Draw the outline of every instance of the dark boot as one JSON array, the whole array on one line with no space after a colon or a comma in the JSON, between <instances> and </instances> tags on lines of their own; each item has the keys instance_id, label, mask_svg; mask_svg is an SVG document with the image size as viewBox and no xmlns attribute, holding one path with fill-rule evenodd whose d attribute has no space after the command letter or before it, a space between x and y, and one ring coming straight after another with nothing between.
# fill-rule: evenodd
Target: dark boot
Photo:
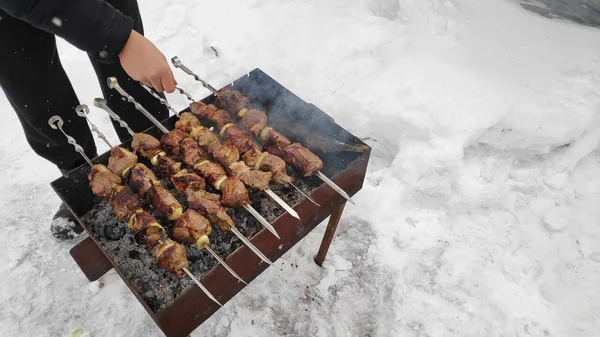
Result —
<instances>
[{"instance_id":1,"label":"dark boot","mask_svg":"<svg viewBox=\"0 0 600 337\"><path fill-rule=\"evenodd\" d=\"M68 208L63 202L61 204L52 221L50 227L51 233L56 239L63 240L71 240L77 238L84 231L76 219Z\"/></svg>"}]
</instances>

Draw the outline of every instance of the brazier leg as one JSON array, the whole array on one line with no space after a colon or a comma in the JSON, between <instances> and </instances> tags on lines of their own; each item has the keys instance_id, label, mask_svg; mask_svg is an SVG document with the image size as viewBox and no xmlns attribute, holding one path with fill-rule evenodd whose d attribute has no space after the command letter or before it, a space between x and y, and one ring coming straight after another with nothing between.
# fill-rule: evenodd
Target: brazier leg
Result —
<instances>
[{"instance_id":1,"label":"brazier leg","mask_svg":"<svg viewBox=\"0 0 600 337\"><path fill-rule=\"evenodd\" d=\"M113 266L103 253L102 251L90 237L88 237L76 245L70 250L70 254L83 272L90 281L94 281L98 279L114 267Z\"/></svg>"},{"instance_id":2,"label":"brazier leg","mask_svg":"<svg viewBox=\"0 0 600 337\"><path fill-rule=\"evenodd\" d=\"M317 265L322 266L326 256L331 243L334 237L335 233L346 203L345 202L337 208L333 210L328 223L320 248L317 254L314 259Z\"/></svg>"}]
</instances>

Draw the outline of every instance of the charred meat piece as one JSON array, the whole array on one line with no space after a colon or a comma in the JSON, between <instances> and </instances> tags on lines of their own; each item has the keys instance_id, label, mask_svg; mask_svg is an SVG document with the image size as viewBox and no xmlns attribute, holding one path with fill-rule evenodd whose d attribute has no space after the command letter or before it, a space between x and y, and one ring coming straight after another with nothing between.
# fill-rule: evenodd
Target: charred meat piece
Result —
<instances>
[{"instance_id":1,"label":"charred meat piece","mask_svg":"<svg viewBox=\"0 0 600 337\"><path fill-rule=\"evenodd\" d=\"M256 189L260 190L264 190L268 188L269 183L273 175L271 172L264 172L255 170L251 170L243 161L237 161L239 162L232 163L229 167L230 172L232 177L237 177L243 182L245 186Z\"/></svg>"},{"instance_id":2,"label":"charred meat piece","mask_svg":"<svg viewBox=\"0 0 600 337\"><path fill-rule=\"evenodd\" d=\"M111 154L109 158L107 168L112 172L119 176L122 176L123 172L135 165L137 163L138 157L133 153L122 147L113 147L110 152Z\"/></svg>"},{"instance_id":3,"label":"charred meat piece","mask_svg":"<svg viewBox=\"0 0 600 337\"><path fill-rule=\"evenodd\" d=\"M164 150L169 154L176 155L180 154L180 144L182 140L188 137L188 134L177 129L175 129L165 134L161 137L160 142Z\"/></svg>"},{"instance_id":4,"label":"charred meat piece","mask_svg":"<svg viewBox=\"0 0 600 337\"><path fill-rule=\"evenodd\" d=\"M116 217L121 220L128 219L129 216L136 211L142 208L142 205L140 201L133 191L127 186L116 186L115 191L109 200L109 204L110 204Z\"/></svg>"},{"instance_id":5,"label":"charred meat piece","mask_svg":"<svg viewBox=\"0 0 600 337\"><path fill-rule=\"evenodd\" d=\"M161 151L161 144L159 140L152 136L144 133L135 133L131 145L134 152L138 154L147 159L150 159Z\"/></svg>"},{"instance_id":6,"label":"charred meat piece","mask_svg":"<svg viewBox=\"0 0 600 337\"><path fill-rule=\"evenodd\" d=\"M295 143L280 150L281 157L289 164L293 166L301 175L306 176L310 176L322 169L323 163L320 158L313 153L309 150L300 144Z\"/></svg>"},{"instance_id":7,"label":"charred meat piece","mask_svg":"<svg viewBox=\"0 0 600 337\"><path fill-rule=\"evenodd\" d=\"M237 114L241 110L245 108L249 107L250 103L249 99L240 92L232 90L228 88L224 88L216 95L220 105L224 107L227 111L233 114Z\"/></svg>"},{"instance_id":8,"label":"charred meat piece","mask_svg":"<svg viewBox=\"0 0 600 337\"><path fill-rule=\"evenodd\" d=\"M152 170L151 170L145 165L141 163L138 163L130 170L128 180L128 184L134 192L138 194L140 197L144 197L150 188L155 184L159 183L158 179Z\"/></svg>"},{"instance_id":9,"label":"charred meat piece","mask_svg":"<svg viewBox=\"0 0 600 337\"><path fill-rule=\"evenodd\" d=\"M261 139L266 146L272 147L283 148L291 145L290 140L270 127L265 127L260 134Z\"/></svg>"},{"instance_id":10,"label":"charred meat piece","mask_svg":"<svg viewBox=\"0 0 600 337\"><path fill-rule=\"evenodd\" d=\"M221 185L221 202L223 206L227 207L236 208L240 208L244 205L250 204L249 194L247 190L242 181L238 178L232 177L228 177Z\"/></svg>"},{"instance_id":11,"label":"charred meat piece","mask_svg":"<svg viewBox=\"0 0 600 337\"><path fill-rule=\"evenodd\" d=\"M147 198L148 198L148 202L152 205L155 212L159 217L165 218L169 220L175 220L180 217L183 211L183 207L171 193L167 189L162 186L158 185L153 185L151 189L149 190Z\"/></svg>"},{"instance_id":12,"label":"charred meat piece","mask_svg":"<svg viewBox=\"0 0 600 337\"><path fill-rule=\"evenodd\" d=\"M243 161L250 167L260 171L269 172L273 174L272 180L277 183L287 185L293 181L293 178L287 174L287 169L285 161L279 157L267 152L262 152L257 149L253 149L243 154Z\"/></svg>"},{"instance_id":13,"label":"charred meat piece","mask_svg":"<svg viewBox=\"0 0 600 337\"><path fill-rule=\"evenodd\" d=\"M189 134L196 128L201 126L201 124L197 117L196 118L193 114L186 112L179 114L179 120L174 124L177 129Z\"/></svg>"},{"instance_id":14,"label":"charred meat piece","mask_svg":"<svg viewBox=\"0 0 600 337\"><path fill-rule=\"evenodd\" d=\"M220 196L217 194L210 193L203 190L196 190L188 189L185 193L189 207L199 211L211 221L212 223L217 224L222 231L226 231L235 226L233 221L220 202Z\"/></svg>"},{"instance_id":15,"label":"charred meat piece","mask_svg":"<svg viewBox=\"0 0 600 337\"><path fill-rule=\"evenodd\" d=\"M240 110L237 114L241 119L242 125L253 134L258 137L259 137L262 130L266 127L267 119L266 114L262 111L255 109L247 109L245 108Z\"/></svg>"},{"instance_id":16,"label":"charred meat piece","mask_svg":"<svg viewBox=\"0 0 600 337\"><path fill-rule=\"evenodd\" d=\"M190 138L186 138L181 141L180 146L180 151L183 157L183 160L186 165L191 168L196 164L202 161L207 159L204 153L196 141Z\"/></svg>"},{"instance_id":17,"label":"charred meat piece","mask_svg":"<svg viewBox=\"0 0 600 337\"><path fill-rule=\"evenodd\" d=\"M208 219L192 209L187 209L181 217L177 220L173 229L172 236L175 241L185 244L197 244L198 248L202 249L204 245L209 243L208 237L212 231L211 225Z\"/></svg>"},{"instance_id":18,"label":"charred meat piece","mask_svg":"<svg viewBox=\"0 0 600 337\"><path fill-rule=\"evenodd\" d=\"M205 161L201 162L194 166L194 171L206 180L209 184L217 189L220 189L220 185L226 177L226 172L222 166L213 162Z\"/></svg>"},{"instance_id":19,"label":"charred meat piece","mask_svg":"<svg viewBox=\"0 0 600 337\"><path fill-rule=\"evenodd\" d=\"M167 177L175 174L181 170L181 162L177 162L163 152L161 152L153 157L151 161L154 166L157 166L162 174Z\"/></svg>"},{"instance_id":20,"label":"charred meat piece","mask_svg":"<svg viewBox=\"0 0 600 337\"><path fill-rule=\"evenodd\" d=\"M226 139L225 143L230 145L236 148L240 153L244 153L256 147L256 146L252 138L249 134L233 124L229 124L222 128L220 134L222 138Z\"/></svg>"},{"instance_id":21,"label":"charred meat piece","mask_svg":"<svg viewBox=\"0 0 600 337\"><path fill-rule=\"evenodd\" d=\"M222 145L218 147L214 150L212 154L215 160L223 166L226 167L239 160L240 155L237 149L231 145L225 144L227 145Z\"/></svg>"},{"instance_id":22,"label":"charred meat piece","mask_svg":"<svg viewBox=\"0 0 600 337\"><path fill-rule=\"evenodd\" d=\"M92 168L89 174L88 173L88 178L93 194L103 199L108 199L112 193L115 188L121 184L121 178L115 174L110 171L107 167L101 164L95 164Z\"/></svg>"},{"instance_id":23,"label":"charred meat piece","mask_svg":"<svg viewBox=\"0 0 600 337\"><path fill-rule=\"evenodd\" d=\"M184 275L184 268L188 268L189 266L186 254L186 250L184 246L170 239L168 239L157 246L155 254L156 261L159 266L175 276L180 277Z\"/></svg>"},{"instance_id":24,"label":"charred meat piece","mask_svg":"<svg viewBox=\"0 0 600 337\"><path fill-rule=\"evenodd\" d=\"M195 102L190 104L190 109L192 113L196 116L210 121L216 124L219 129L220 129L225 125L232 122L230 115L224 110L220 109L213 105L207 105L201 102Z\"/></svg>"},{"instance_id":25,"label":"charred meat piece","mask_svg":"<svg viewBox=\"0 0 600 337\"><path fill-rule=\"evenodd\" d=\"M202 127L198 127L193 130L191 134L192 138L193 138L197 141L199 146L207 153L212 154L221 144L216 134L206 128Z\"/></svg>"},{"instance_id":26,"label":"charred meat piece","mask_svg":"<svg viewBox=\"0 0 600 337\"><path fill-rule=\"evenodd\" d=\"M160 241L163 235L162 235L159 233L154 233L156 234L149 235L145 237L145 248L149 251L150 251L159 244Z\"/></svg>"},{"instance_id":27,"label":"charred meat piece","mask_svg":"<svg viewBox=\"0 0 600 337\"><path fill-rule=\"evenodd\" d=\"M176 174L171 177L171 181L179 192L183 193L189 188L196 190L205 190L206 187L204 179L195 173L189 172L186 170L182 170Z\"/></svg>"},{"instance_id":28,"label":"charred meat piece","mask_svg":"<svg viewBox=\"0 0 600 337\"><path fill-rule=\"evenodd\" d=\"M150 236L154 234L165 235L165 230L160 224L152 215L145 211L140 209L133 213L129 218L128 223L128 227L134 232L142 231L146 236Z\"/></svg>"}]
</instances>

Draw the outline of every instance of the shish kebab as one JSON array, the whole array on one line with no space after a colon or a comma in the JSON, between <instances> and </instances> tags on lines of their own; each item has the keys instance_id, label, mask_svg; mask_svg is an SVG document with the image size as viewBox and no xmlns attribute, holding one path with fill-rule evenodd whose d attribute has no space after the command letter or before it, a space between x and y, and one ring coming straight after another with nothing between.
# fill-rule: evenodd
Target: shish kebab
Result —
<instances>
[{"instance_id":1,"label":"shish kebab","mask_svg":"<svg viewBox=\"0 0 600 337\"><path fill-rule=\"evenodd\" d=\"M216 95L221 104L232 113L242 119L242 125L257 136L265 143L263 149L267 152L280 157L287 163L292 166L304 176L310 176L315 175L346 199L355 204L349 195L320 171L323 164L320 158L305 147L298 143L293 143L270 127L266 125L267 117L264 112L250 108L249 99L239 92L229 91L220 92L210 85L182 63L176 55L171 60L174 66L181 69L188 74L192 76L206 88ZM189 107L196 115L205 114L206 118L216 123L222 134L234 132L238 133L242 130L232 129L231 118L224 110L209 108L201 102L194 101L190 95L185 95L194 102ZM201 113L200 109L205 109ZM180 92L184 93L180 88Z\"/></svg>"},{"instance_id":2,"label":"shish kebab","mask_svg":"<svg viewBox=\"0 0 600 337\"><path fill-rule=\"evenodd\" d=\"M109 114L111 118L117 122L129 132L133 138L131 146L133 150L143 157L149 160L153 165L158 167L161 172L165 177L169 177L176 189L186 197L189 207L199 211L213 223L218 225L221 230L225 232L232 232L262 260L269 264L273 264L270 260L244 236L239 232L231 218L223 207L221 197L217 194L210 193L205 190L205 180L195 173L188 172L186 169L181 170L181 163L177 162L162 151L160 141L150 135L142 133L136 133L107 106L105 100L97 97L94 101L95 106L104 110ZM233 199L244 199L235 196L235 191L232 191ZM231 191L222 191L227 195Z\"/></svg>"},{"instance_id":3,"label":"shish kebab","mask_svg":"<svg viewBox=\"0 0 600 337\"><path fill-rule=\"evenodd\" d=\"M63 130L63 120L58 116L52 116L47 123L54 129L58 129L64 134L68 141L90 166L91 170L88 176L93 193L99 197L108 201L116 217L121 220L129 219L130 222L136 222L140 229L145 231L148 238L145 247L149 250L155 249L154 254L157 265L176 277L181 277L186 273L208 297L216 303L222 306L216 299L189 270L189 264L184 246L168 238L163 241L164 229L148 212L143 210L141 202L130 188L126 185L121 185L121 178L109 170L106 166L99 164L93 164L79 144Z\"/></svg>"},{"instance_id":4,"label":"shish kebab","mask_svg":"<svg viewBox=\"0 0 600 337\"><path fill-rule=\"evenodd\" d=\"M161 143L165 145L165 151L175 151L174 154L179 154L180 141L182 145L186 138L191 139L187 144L187 149L191 150L193 154L190 158L193 161L188 164L193 164L194 171L207 180L216 189L221 191L223 195L221 202L226 206L237 208L241 206L251 214L267 229L278 238L281 239L274 227L251 206L248 192L244 184L239 178L227 175L225 169L219 164L209 161L195 142L184 133L178 130L174 130L170 132L130 95L121 88L116 78L110 76L107 81L109 88L114 89L131 103L148 118L165 134L161 139ZM233 195L234 190L240 198L228 198L227 195Z\"/></svg>"},{"instance_id":5,"label":"shish kebab","mask_svg":"<svg viewBox=\"0 0 600 337\"><path fill-rule=\"evenodd\" d=\"M213 230L209 220L192 209L185 210L168 190L161 186L161 183L153 172L145 164L137 162L137 156L124 148L112 146L101 131L88 119L89 109L84 103L75 108L78 115L85 118L96 133L111 149L111 154L107 167L113 174L120 175L133 192L137 193L140 198L148 200L158 214L164 218L176 221L171 236L179 243L191 245L195 244L198 249L207 251L234 277L243 283L248 284L209 247L209 236ZM128 224L130 229L138 231L142 228L136 223L140 220L135 213L130 216ZM189 181L187 185L202 189L204 188L204 180ZM126 123L118 117L120 125L124 125L130 130ZM141 215L144 220L144 214Z\"/></svg>"},{"instance_id":6,"label":"shish kebab","mask_svg":"<svg viewBox=\"0 0 600 337\"><path fill-rule=\"evenodd\" d=\"M241 158L248 167L248 170L268 172L272 173L272 181L275 183L293 187L311 202L320 207L320 205L293 183L293 178L287 174L287 170L285 161L279 157L259 150L259 146L250 138L244 134L228 134L225 144L221 144L218 138L212 134L210 130L201 125L200 121L194 116L189 113L179 114L167 101L157 94L149 87L140 82L141 86L181 119L174 125L183 132L189 133L194 139L198 140L202 148L211 155L225 167L229 167L230 163L221 161L222 156L219 153L227 153L226 159L236 161L236 162ZM268 188L266 192L289 212L292 214L287 205L275 194ZM184 94L192 101L191 96L177 88L180 92Z\"/></svg>"}]
</instances>

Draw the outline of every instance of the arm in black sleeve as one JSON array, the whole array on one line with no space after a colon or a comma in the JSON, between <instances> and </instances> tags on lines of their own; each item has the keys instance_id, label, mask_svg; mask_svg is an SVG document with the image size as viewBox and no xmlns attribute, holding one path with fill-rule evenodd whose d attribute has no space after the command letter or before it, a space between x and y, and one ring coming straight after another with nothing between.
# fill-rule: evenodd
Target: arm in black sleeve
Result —
<instances>
[{"instance_id":1,"label":"arm in black sleeve","mask_svg":"<svg viewBox=\"0 0 600 337\"><path fill-rule=\"evenodd\" d=\"M22 20L38 28L58 36L64 39L76 47L97 57L100 62L111 63L115 61L126 43L133 28L133 19L125 15L103 0L0 0L0 8L10 15Z\"/></svg>"}]
</instances>

